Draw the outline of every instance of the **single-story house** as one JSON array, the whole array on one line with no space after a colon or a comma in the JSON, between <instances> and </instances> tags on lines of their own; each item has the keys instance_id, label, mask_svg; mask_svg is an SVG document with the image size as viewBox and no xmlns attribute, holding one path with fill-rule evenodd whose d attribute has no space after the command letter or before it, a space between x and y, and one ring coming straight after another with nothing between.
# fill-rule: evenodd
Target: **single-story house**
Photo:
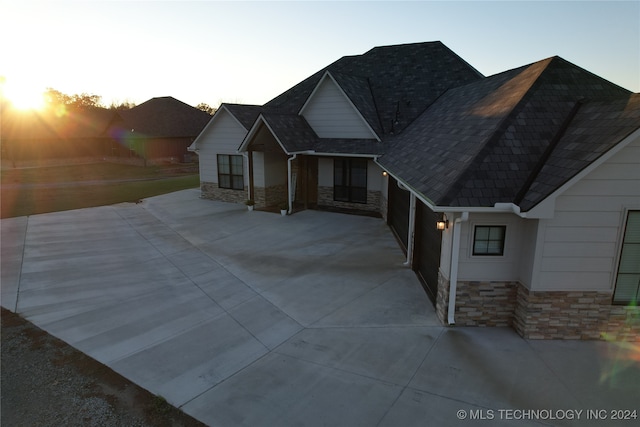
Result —
<instances>
[{"instance_id":1,"label":"single-story house","mask_svg":"<svg viewBox=\"0 0 640 427\"><path fill-rule=\"evenodd\" d=\"M168 96L153 98L128 110L121 110L107 130L107 134L112 140L112 148L114 155L121 155L123 149L130 150L132 154L147 159L173 158L181 162L189 159L191 155L188 148L211 119L211 115L174 98Z\"/></svg>"},{"instance_id":2,"label":"single-story house","mask_svg":"<svg viewBox=\"0 0 640 427\"><path fill-rule=\"evenodd\" d=\"M7 109L2 111L0 125L3 157L15 161L60 158L104 156L110 144L105 137L105 132L114 118L115 112L104 108L86 108L88 109L66 111L62 114L48 111L37 111L31 110L23 111Z\"/></svg>"},{"instance_id":3,"label":"single-story house","mask_svg":"<svg viewBox=\"0 0 640 427\"><path fill-rule=\"evenodd\" d=\"M117 110L94 107L79 109L70 108L57 111L21 111L8 109L2 112L0 125L3 156L15 161L41 159L81 157L133 157L149 159L173 158L181 162L190 158L192 154L188 148L212 117L207 113L171 97L160 97L151 99L128 110Z\"/></svg>"},{"instance_id":4,"label":"single-story house","mask_svg":"<svg viewBox=\"0 0 640 427\"><path fill-rule=\"evenodd\" d=\"M442 322L449 325L510 326L525 338L602 339L640 340L640 310L637 305L640 289L640 94L635 94L556 56L486 78L439 41L374 48L361 55L342 57L262 106L223 104L190 147L199 154L202 197L232 202L254 199L257 208L267 209L285 202L290 213L305 208L332 209L378 215L386 220L406 254L406 263L417 273Z\"/></svg>"}]
</instances>

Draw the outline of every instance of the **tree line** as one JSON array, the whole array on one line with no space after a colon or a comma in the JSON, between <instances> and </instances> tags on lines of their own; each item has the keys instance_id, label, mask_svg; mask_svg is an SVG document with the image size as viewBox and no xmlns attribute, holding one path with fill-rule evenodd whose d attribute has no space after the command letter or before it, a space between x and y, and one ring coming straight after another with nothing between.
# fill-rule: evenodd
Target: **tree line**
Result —
<instances>
[{"instance_id":1,"label":"tree line","mask_svg":"<svg viewBox=\"0 0 640 427\"><path fill-rule=\"evenodd\" d=\"M94 94L85 93L69 95L52 88L47 88L43 95L46 109L55 110L63 107L68 109L83 110L94 108L106 108L112 110L129 110L137 105L131 101L113 102L108 107L102 103L102 97L98 95ZM216 109L205 103L200 103L195 108L206 112L211 115L215 113Z\"/></svg>"}]
</instances>

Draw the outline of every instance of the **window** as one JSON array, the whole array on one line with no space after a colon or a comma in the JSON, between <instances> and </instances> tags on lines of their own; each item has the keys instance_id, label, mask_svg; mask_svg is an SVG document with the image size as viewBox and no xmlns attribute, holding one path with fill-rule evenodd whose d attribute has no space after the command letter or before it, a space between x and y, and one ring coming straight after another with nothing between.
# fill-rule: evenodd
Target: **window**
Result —
<instances>
[{"instance_id":1,"label":"window","mask_svg":"<svg viewBox=\"0 0 640 427\"><path fill-rule=\"evenodd\" d=\"M334 200L339 201L359 203L367 203L367 159L339 158L334 160Z\"/></svg>"},{"instance_id":2,"label":"window","mask_svg":"<svg viewBox=\"0 0 640 427\"><path fill-rule=\"evenodd\" d=\"M613 301L614 304L626 304L638 301L640 294L640 211L630 211L628 214L616 280L616 286Z\"/></svg>"},{"instance_id":3,"label":"window","mask_svg":"<svg viewBox=\"0 0 640 427\"><path fill-rule=\"evenodd\" d=\"M227 155L217 154L218 170L218 184L220 188L225 188L239 190L244 190L243 167L243 157L240 155Z\"/></svg>"},{"instance_id":4,"label":"window","mask_svg":"<svg viewBox=\"0 0 640 427\"><path fill-rule=\"evenodd\" d=\"M504 246L506 230L506 226L475 226L473 248L473 255L488 256L502 256L504 252Z\"/></svg>"}]
</instances>

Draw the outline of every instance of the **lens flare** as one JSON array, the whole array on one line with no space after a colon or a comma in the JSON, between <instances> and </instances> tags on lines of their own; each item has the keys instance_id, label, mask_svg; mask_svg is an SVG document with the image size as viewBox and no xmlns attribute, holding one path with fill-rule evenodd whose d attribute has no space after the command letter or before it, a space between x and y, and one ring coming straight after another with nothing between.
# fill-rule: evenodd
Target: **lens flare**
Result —
<instances>
[{"instance_id":1,"label":"lens flare","mask_svg":"<svg viewBox=\"0 0 640 427\"><path fill-rule=\"evenodd\" d=\"M1 82L2 90L2 97L5 99L15 108L23 110L38 110L43 108L45 104L44 95L44 91L26 81L12 80L8 78L3 78Z\"/></svg>"},{"instance_id":2,"label":"lens flare","mask_svg":"<svg viewBox=\"0 0 640 427\"><path fill-rule=\"evenodd\" d=\"M636 341L624 341L624 339L634 339L634 336L640 328L640 313L638 310L637 302L634 302L626 308L626 319L616 330L603 333L602 336L607 342L614 344L612 351L607 356L607 362L603 369L600 378L601 383L615 384L624 380L630 370L640 370L640 343L636 337Z\"/></svg>"}]
</instances>

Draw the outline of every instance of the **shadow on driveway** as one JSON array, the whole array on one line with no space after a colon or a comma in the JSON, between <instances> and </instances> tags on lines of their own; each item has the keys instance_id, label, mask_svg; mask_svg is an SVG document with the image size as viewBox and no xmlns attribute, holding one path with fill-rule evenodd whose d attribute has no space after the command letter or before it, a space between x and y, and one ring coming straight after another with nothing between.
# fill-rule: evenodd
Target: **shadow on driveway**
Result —
<instances>
[{"instance_id":1,"label":"shadow on driveway","mask_svg":"<svg viewBox=\"0 0 640 427\"><path fill-rule=\"evenodd\" d=\"M458 415L464 414L495 414L485 425L513 425L513 420L502 418L499 409L529 409L570 410L604 408L632 409L637 403L639 376L637 364L625 365L624 375L608 382L599 379L611 363L624 363L613 357L617 345L598 342L527 342L508 329L442 328L429 301L384 222L380 219L307 210L287 217L265 212L247 212L243 206L199 199L199 190L187 190L148 199L140 204L124 204L2 220L2 305L26 318L208 425L426 425L465 425ZM518 420L518 425L554 424L581 425L575 420Z\"/></svg>"}]
</instances>

